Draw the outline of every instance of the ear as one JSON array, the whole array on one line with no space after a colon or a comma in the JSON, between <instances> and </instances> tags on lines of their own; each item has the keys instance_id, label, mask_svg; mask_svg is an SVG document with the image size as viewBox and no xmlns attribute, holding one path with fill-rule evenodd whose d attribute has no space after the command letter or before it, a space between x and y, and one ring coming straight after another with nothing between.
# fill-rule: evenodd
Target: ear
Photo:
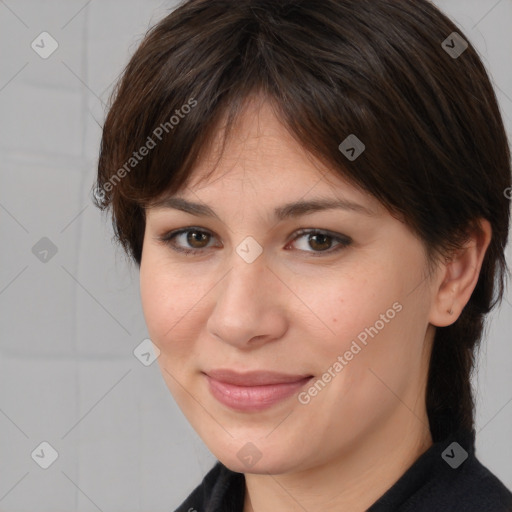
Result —
<instances>
[{"instance_id":1,"label":"ear","mask_svg":"<svg viewBox=\"0 0 512 512\"><path fill-rule=\"evenodd\" d=\"M470 233L470 237L462 249L455 254L438 268L437 278L434 282L433 294L429 320L432 325L442 327L453 324L457 319L470 298L473 291L476 286L485 254L491 240L492 230L489 222L483 218L478 220L477 225Z\"/></svg>"}]
</instances>

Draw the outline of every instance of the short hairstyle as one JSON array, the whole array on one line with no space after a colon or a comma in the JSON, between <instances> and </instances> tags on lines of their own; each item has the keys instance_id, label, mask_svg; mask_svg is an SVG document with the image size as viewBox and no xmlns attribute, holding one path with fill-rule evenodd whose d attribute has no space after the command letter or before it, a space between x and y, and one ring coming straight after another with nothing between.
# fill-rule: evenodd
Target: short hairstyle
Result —
<instances>
[{"instance_id":1,"label":"short hairstyle","mask_svg":"<svg viewBox=\"0 0 512 512\"><path fill-rule=\"evenodd\" d=\"M145 208L162 195L174 193L186 186L195 163L223 125L224 143L250 95L261 94L296 141L336 174L375 197L396 218L402 220L423 242L429 267L462 247L479 217L490 221L493 236L483 262L477 285L458 319L452 325L436 328L428 375L426 404L432 438L436 441L459 427L474 429L474 404L470 378L484 325L484 316L502 299L507 270L504 252L509 229L510 151L496 96L484 66L472 44L464 38L459 28L428 0L190 0L184 2L148 31L117 83L103 129L94 201L101 210L111 208L114 238L140 267L145 224ZM338 147L349 135L355 135L365 144L365 151L351 162Z\"/></svg>"}]
</instances>

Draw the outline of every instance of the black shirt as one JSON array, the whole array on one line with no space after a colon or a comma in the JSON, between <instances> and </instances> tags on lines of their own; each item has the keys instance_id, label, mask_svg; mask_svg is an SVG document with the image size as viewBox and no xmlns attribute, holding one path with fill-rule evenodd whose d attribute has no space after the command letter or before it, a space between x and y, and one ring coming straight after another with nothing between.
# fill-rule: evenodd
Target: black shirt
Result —
<instances>
[{"instance_id":1,"label":"black shirt","mask_svg":"<svg viewBox=\"0 0 512 512\"><path fill-rule=\"evenodd\" d=\"M512 494L497 477L481 464L475 456L475 431L460 430L441 441L436 442L414 462L412 466L366 511L368 512L512 512ZM205 477L202 482L174 512L243 512L245 489L245 474L231 471L218 461Z\"/></svg>"}]
</instances>

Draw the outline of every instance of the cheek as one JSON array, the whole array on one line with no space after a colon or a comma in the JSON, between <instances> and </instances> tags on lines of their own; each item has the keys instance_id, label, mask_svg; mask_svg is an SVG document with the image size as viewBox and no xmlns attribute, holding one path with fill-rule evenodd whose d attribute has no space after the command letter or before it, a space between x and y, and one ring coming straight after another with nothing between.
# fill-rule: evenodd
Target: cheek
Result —
<instances>
[{"instance_id":1,"label":"cheek","mask_svg":"<svg viewBox=\"0 0 512 512\"><path fill-rule=\"evenodd\" d=\"M418 320L425 315L425 305L418 294L409 294L417 280L415 276L402 272L399 265L388 262L384 258L377 264L364 263L361 267L355 266L345 273L333 272L329 279L322 280L323 288L318 286L320 282L303 281L304 287L298 292L308 299L307 305L318 317L328 329L321 329L326 335L314 348L318 360L328 369L342 355L347 362L342 371L356 381L368 379L369 368L379 368L392 379L394 373L400 373L399 369L417 365L421 353L424 335L422 322ZM319 320L315 320L321 328L322 325Z\"/></svg>"},{"instance_id":2,"label":"cheek","mask_svg":"<svg viewBox=\"0 0 512 512\"><path fill-rule=\"evenodd\" d=\"M348 335L340 334L339 343L330 356L330 360L335 360L338 355L342 355L345 361L343 369L344 381L340 379L335 382L332 390L333 394L346 397L345 407L353 408L355 417L369 415L370 409L375 418L384 411L402 401L413 407L417 400L416 392L422 388L428 362L424 352L425 344L425 327L419 319L423 313L423 303L410 297L405 299L394 293L387 294L382 293L379 303L368 306L357 321L348 318L346 325Z\"/></svg>"},{"instance_id":3,"label":"cheek","mask_svg":"<svg viewBox=\"0 0 512 512\"><path fill-rule=\"evenodd\" d=\"M392 297L397 295L389 287L388 283L379 278L379 271L367 265L363 268L357 267L345 271L338 269L316 279L309 278L300 279L295 282L294 291L301 300L296 302L298 307L313 319L307 322L312 326L314 321L325 334L321 344L327 353L346 351L351 342L367 327L374 324L379 318L380 313L384 313L393 303Z\"/></svg>"},{"instance_id":4,"label":"cheek","mask_svg":"<svg viewBox=\"0 0 512 512\"><path fill-rule=\"evenodd\" d=\"M158 278L159 274L158 267L151 264L146 255L140 268L140 287L141 303L144 316L148 330L152 339L158 337L156 334L161 332L164 326L161 324L164 317L163 312L166 308L167 294L163 291L168 287Z\"/></svg>"},{"instance_id":5,"label":"cheek","mask_svg":"<svg viewBox=\"0 0 512 512\"><path fill-rule=\"evenodd\" d=\"M171 340L180 340L183 336L183 326L187 325L188 316L187 311L191 309L194 301L189 286L185 286L185 279L176 277L177 273L166 267L165 263L149 254L145 254L140 269L140 291L142 308L148 331L153 342L163 351L169 348Z\"/></svg>"}]
</instances>

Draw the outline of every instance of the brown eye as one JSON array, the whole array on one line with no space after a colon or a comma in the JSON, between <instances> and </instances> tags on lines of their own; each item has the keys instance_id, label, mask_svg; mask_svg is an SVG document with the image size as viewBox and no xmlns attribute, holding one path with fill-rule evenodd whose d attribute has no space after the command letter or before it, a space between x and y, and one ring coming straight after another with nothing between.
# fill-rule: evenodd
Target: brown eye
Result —
<instances>
[{"instance_id":1,"label":"brown eye","mask_svg":"<svg viewBox=\"0 0 512 512\"><path fill-rule=\"evenodd\" d=\"M351 238L338 234L332 234L328 232L312 229L308 230L305 229L299 230L298 235L294 238L293 243L298 246L300 251L307 252L314 256L320 256L323 254L331 254L349 246L352 242ZM305 240L301 243L295 243L301 239ZM336 244L333 246L333 241Z\"/></svg>"},{"instance_id":2,"label":"brown eye","mask_svg":"<svg viewBox=\"0 0 512 512\"><path fill-rule=\"evenodd\" d=\"M332 238L327 235L323 234L310 234L309 237L308 242L313 249L321 251L328 250L332 243Z\"/></svg>"},{"instance_id":3,"label":"brown eye","mask_svg":"<svg viewBox=\"0 0 512 512\"><path fill-rule=\"evenodd\" d=\"M187 242L192 248L199 249L204 248L207 244L209 240L210 234L200 231L189 230L191 231L186 232L187 236L186 238Z\"/></svg>"},{"instance_id":4,"label":"brown eye","mask_svg":"<svg viewBox=\"0 0 512 512\"><path fill-rule=\"evenodd\" d=\"M190 228L186 229L183 229L171 232L159 238L159 240L168 245L175 251L187 254L192 253L198 253L203 251L203 249L207 248L212 235L208 232L194 228Z\"/></svg>"}]
</instances>

